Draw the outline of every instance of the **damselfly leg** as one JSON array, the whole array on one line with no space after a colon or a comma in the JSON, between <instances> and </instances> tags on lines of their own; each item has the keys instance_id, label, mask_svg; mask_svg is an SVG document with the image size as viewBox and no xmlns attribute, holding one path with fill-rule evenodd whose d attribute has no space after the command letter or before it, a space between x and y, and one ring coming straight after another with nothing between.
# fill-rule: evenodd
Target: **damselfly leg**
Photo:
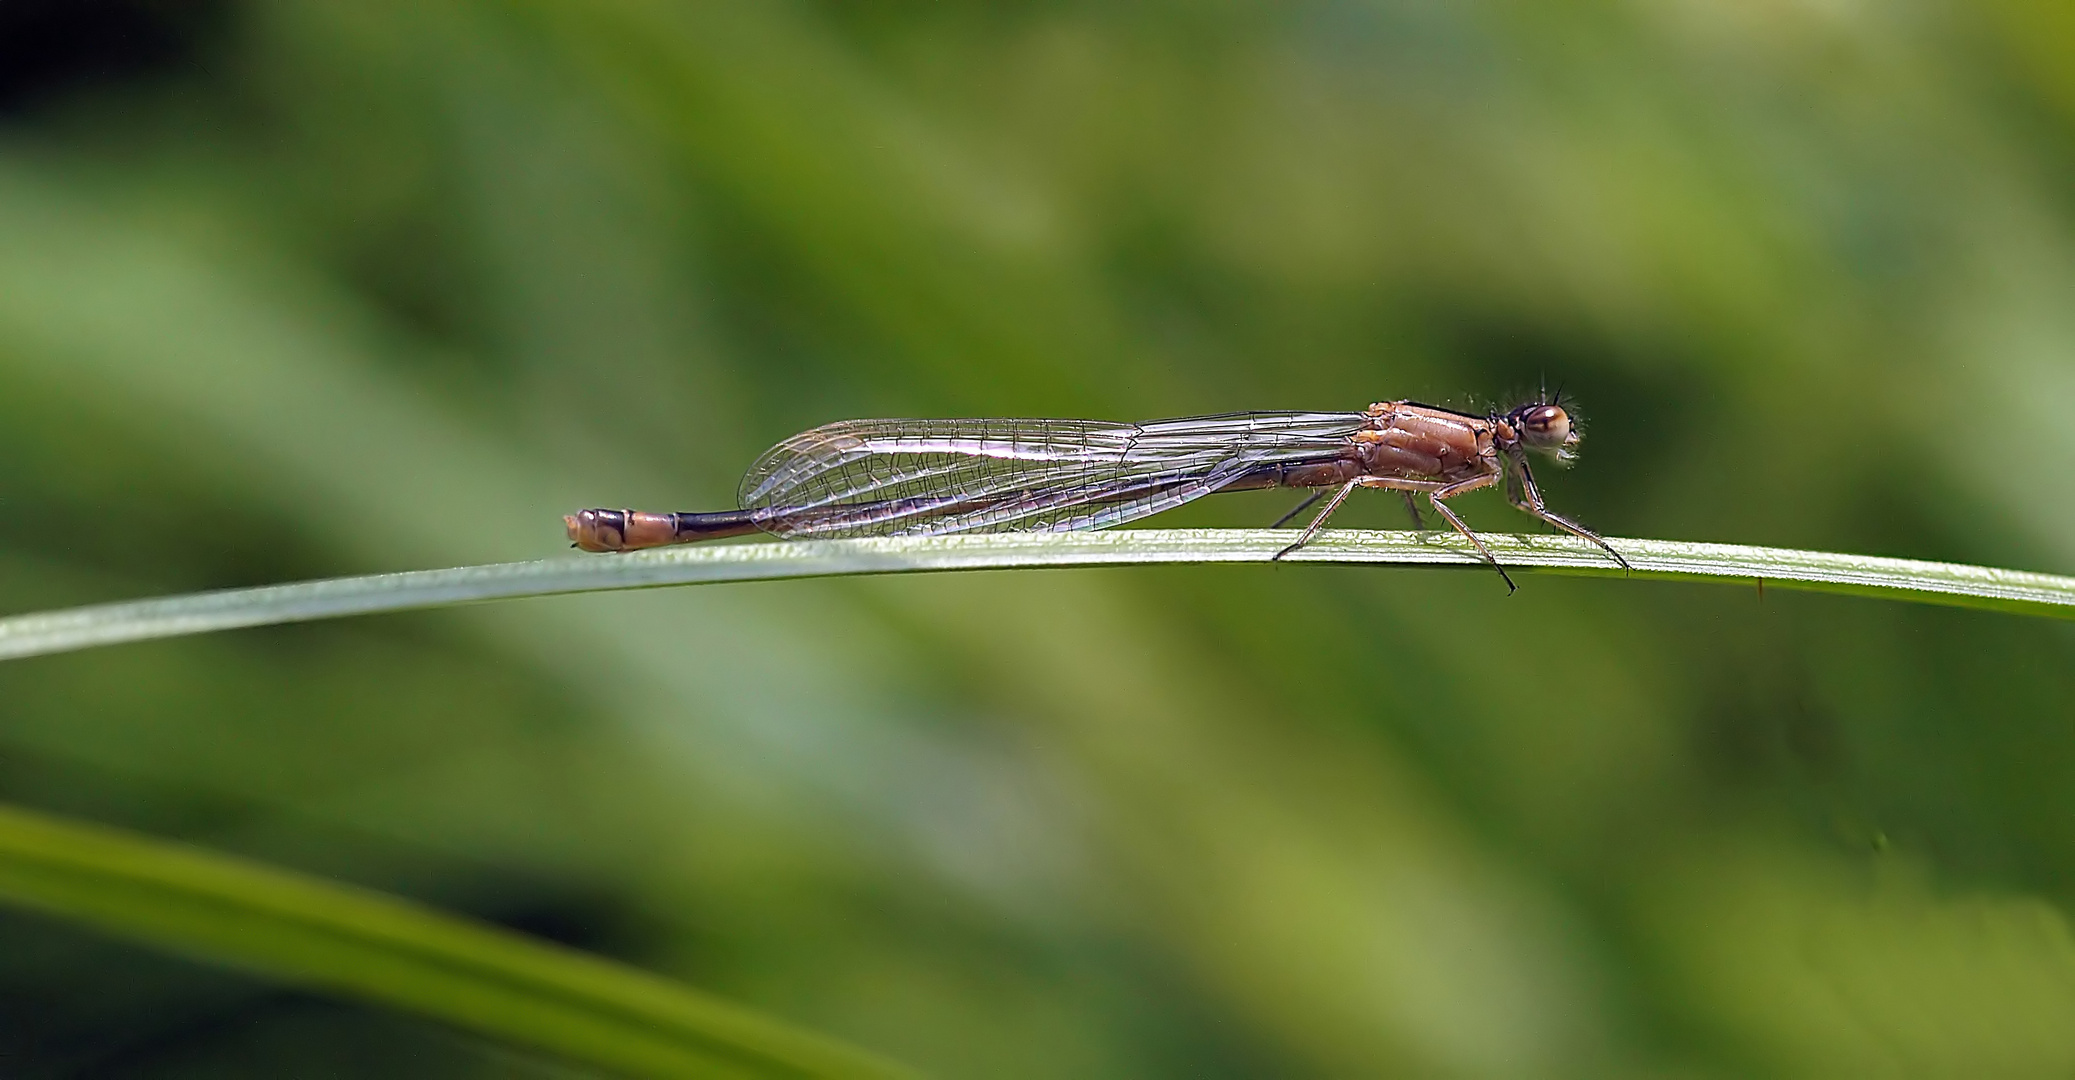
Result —
<instances>
[{"instance_id":1,"label":"damselfly leg","mask_svg":"<svg viewBox=\"0 0 2075 1080\"><path fill-rule=\"evenodd\" d=\"M1402 494L1407 511L1415 531L1422 532L1426 531L1422 516L1413 493L1405 490Z\"/></svg>"},{"instance_id":2,"label":"damselfly leg","mask_svg":"<svg viewBox=\"0 0 2075 1080\"><path fill-rule=\"evenodd\" d=\"M1355 479L1337 489L1328 505L1316 516L1297 541L1278 552L1274 559L1279 560L1308 544L1322 528L1327 520L1356 486L1398 490L1410 500L1416 493L1425 492L1432 507L1446 519L1456 531L1469 540L1482 560L1498 572L1511 593L1518 589L1510 576L1480 539L1454 511L1444 504L1444 500L1491 485L1499 479L1494 475L1483 475L1452 483L1369 476Z\"/></svg>"},{"instance_id":3,"label":"damselfly leg","mask_svg":"<svg viewBox=\"0 0 2075 1080\"><path fill-rule=\"evenodd\" d=\"M1551 525L1596 545L1610 556L1625 572L1632 569L1625 559L1600 536L1591 530L1547 509L1524 456L1517 453L1509 454L1518 484L1510 483L1506 485L1507 500L1517 508Z\"/></svg>"},{"instance_id":4,"label":"damselfly leg","mask_svg":"<svg viewBox=\"0 0 2075 1080\"><path fill-rule=\"evenodd\" d=\"M1450 497L1491 485L1495 478L1486 476L1474 478L1451 484L1430 491L1428 497L1430 504L1440 514L1462 535L1471 542L1482 559L1496 571L1508 587L1509 593L1517 591L1517 587L1506 571L1480 539L1444 501Z\"/></svg>"},{"instance_id":5,"label":"damselfly leg","mask_svg":"<svg viewBox=\"0 0 2075 1080\"><path fill-rule=\"evenodd\" d=\"M1327 489L1317 489L1269 526L1270 529L1279 529L1297 517L1327 494Z\"/></svg>"},{"instance_id":6,"label":"damselfly leg","mask_svg":"<svg viewBox=\"0 0 2075 1080\"><path fill-rule=\"evenodd\" d=\"M1343 484L1335 491L1325 507L1310 523L1295 543L1289 545L1274 555L1272 561L1278 561L1309 543L1354 489L1362 485L1360 479Z\"/></svg>"},{"instance_id":7,"label":"damselfly leg","mask_svg":"<svg viewBox=\"0 0 2075 1080\"><path fill-rule=\"evenodd\" d=\"M1325 488L1315 491L1270 525L1269 529L1279 529L1297 517L1327 494ZM1411 491L1402 492L1405 506L1415 531L1425 532L1423 517L1418 508L1415 497Z\"/></svg>"}]
</instances>

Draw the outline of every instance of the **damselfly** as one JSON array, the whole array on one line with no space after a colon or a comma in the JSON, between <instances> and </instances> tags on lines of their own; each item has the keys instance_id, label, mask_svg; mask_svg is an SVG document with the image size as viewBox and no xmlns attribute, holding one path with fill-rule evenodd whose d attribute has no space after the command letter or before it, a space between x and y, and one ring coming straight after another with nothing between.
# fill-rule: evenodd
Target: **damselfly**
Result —
<instances>
[{"instance_id":1,"label":"damselfly","mask_svg":"<svg viewBox=\"0 0 2075 1080\"><path fill-rule=\"evenodd\" d=\"M1248 412L1132 423L1045 419L863 420L828 424L788 438L755 460L741 483L739 510L708 513L588 509L564 518L573 545L591 552L622 551L764 531L788 538L934 535L978 532L1091 530L1130 522L1216 492L1281 487L1318 489L1275 525L1279 526L1325 496L1326 505L1277 559L1308 544L1355 488L1399 490L1419 527L1419 494L1513 587L1510 576L1446 501L1471 491L1500 484L1514 507L1594 544L1625 569L1628 563L1596 533L1547 509L1529 466L1527 450L1569 461L1581 436L1561 405L1542 399L1483 417L1408 401L1378 403L1361 412Z\"/></svg>"}]
</instances>

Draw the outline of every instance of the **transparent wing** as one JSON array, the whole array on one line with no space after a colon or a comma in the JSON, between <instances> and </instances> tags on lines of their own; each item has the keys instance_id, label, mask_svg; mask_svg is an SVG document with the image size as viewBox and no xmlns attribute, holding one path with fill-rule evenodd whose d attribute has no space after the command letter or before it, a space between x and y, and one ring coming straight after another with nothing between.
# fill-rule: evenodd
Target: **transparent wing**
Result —
<instances>
[{"instance_id":1,"label":"transparent wing","mask_svg":"<svg viewBox=\"0 0 2075 1080\"><path fill-rule=\"evenodd\" d=\"M1229 413L1129 424L1076 420L848 420L801 433L768 450L749 468L740 491L742 509L756 511L763 528L783 536L822 537L1100 529L1144 517L1208 494L1261 467L1331 459L1348 451L1349 437L1368 423L1364 413Z\"/></svg>"}]
</instances>

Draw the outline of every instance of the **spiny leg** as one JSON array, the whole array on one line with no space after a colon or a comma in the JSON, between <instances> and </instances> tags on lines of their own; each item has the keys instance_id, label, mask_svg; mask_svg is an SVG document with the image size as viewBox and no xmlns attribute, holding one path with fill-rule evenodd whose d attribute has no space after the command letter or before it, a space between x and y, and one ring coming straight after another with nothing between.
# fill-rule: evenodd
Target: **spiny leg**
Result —
<instances>
[{"instance_id":1,"label":"spiny leg","mask_svg":"<svg viewBox=\"0 0 2075 1080\"><path fill-rule=\"evenodd\" d=\"M1480 477L1473 480L1460 482L1429 493L1429 500L1434 509L1448 520L1453 527L1471 542L1484 561L1499 573L1511 593L1517 591L1517 587L1509 575L1479 538L1467 526L1455 512L1444 504L1445 499L1464 492L1489 485L1492 479Z\"/></svg>"},{"instance_id":2,"label":"spiny leg","mask_svg":"<svg viewBox=\"0 0 2075 1080\"><path fill-rule=\"evenodd\" d=\"M1297 541L1278 552L1271 561L1278 561L1310 542L1353 490L1360 485L1359 481L1348 481L1336 490L1325 507L1306 528Z\"/></svg>"},{"instance_id":3,"label":"spiny leg","mask_svg":"<svg viewBox=\"0 0 2075 1080\"><path fill-rule=\"evenodd\" d=\"M1410 491L1402 491L1403 499L1415 531L1422 532L1426 531L1421 513L1417 506L1415 495Z\"/></svg>"},{"instance_id":4,"label":"spiny leg","mask_svg":"<svg viewBox=\"0 0 2075 1080\"><path fill-rule=\"evenodd\" d=\"M1632 570L1630 564L1598 534L1558 514L1522 503L1516 502L1515 506L1545 522L1598 546L1626 571Z\"/></svg>"},{"instance_id":5,"label":"spiny leg","mask_svg":"<svg viewBox=\"0 0 2075 1080\"><path fill-rule=\"evenodd\" d=\"M1275 521L1269 528L1274 529L1279 529L1310 507L1327 493L1326 489L1321 488L1316 490L1293 508Z\"/></svg>"},{"instance_id":6,"label":"spiny leg","mask_svg":"<svg viewBox=\"0 0 2075 1080\"><path fill-rule=\"evenodd\" d=\"M1547 523L1598 546L1626 571L1632 570L1625 558L1596 533L1575 522L1548 510L1529 469L1524 455L1515 454L1514 463L1520 483L1517 491L1509 484L1506 493L1509 501L1517 508Z\"/></svg>"}]
</instances>

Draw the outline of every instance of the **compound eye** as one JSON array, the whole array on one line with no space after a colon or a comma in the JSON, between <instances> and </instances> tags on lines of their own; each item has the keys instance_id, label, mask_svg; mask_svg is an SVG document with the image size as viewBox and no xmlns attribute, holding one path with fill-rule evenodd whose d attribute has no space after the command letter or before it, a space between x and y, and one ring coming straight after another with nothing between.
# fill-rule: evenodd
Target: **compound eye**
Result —
<instances>
[{"instance_id":1,"label":"compound eye","mask_svg":"<svg viewBox=\"0 0 2075 1080\"><path fill-rule=\"evenodd\" d=\"M1571 425L1567 414L1561 407L1553 405L1542 405L1531 409L1521 416L1519 424L1523 440L1533 446L1551 448L1562 447L1571 435Z\"/></svg>"}]
</instances>

